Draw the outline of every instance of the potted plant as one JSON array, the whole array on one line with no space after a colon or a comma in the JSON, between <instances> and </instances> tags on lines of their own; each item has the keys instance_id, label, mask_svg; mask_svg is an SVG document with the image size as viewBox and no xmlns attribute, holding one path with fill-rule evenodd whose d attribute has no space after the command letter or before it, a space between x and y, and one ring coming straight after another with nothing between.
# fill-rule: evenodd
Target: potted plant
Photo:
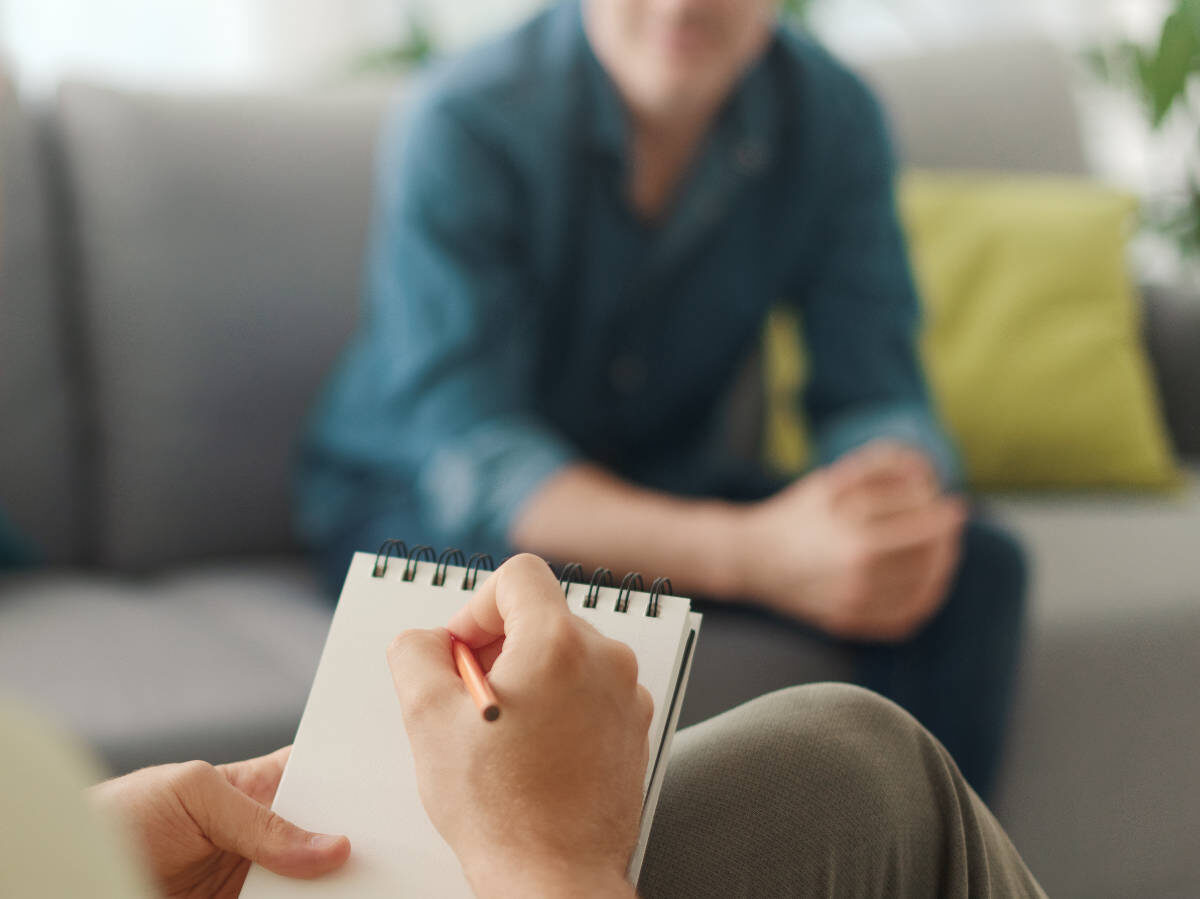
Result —
<instances>
[{"instance_id":1,"label":"potted plant","mask_svg":"<svg viewBox=\"0 0 1200 899\"><path fill-rule=\"evenodd\" d=\"M1200 270L1200 98L1197 94L1196 84L1200 69L1200 0L1175 0L1155 39L1147 45L1127 40L1088 51L1088 59L1092 68L1105 82L1136 92L1153 141L1178 141L1180 132L1190 136L1182 147L1183 158L1178 158L1181 181L1167 190L1145 198L1143 218L1147 227L1166 237L1175 248L1181 260L1194 271Z\"/></svg>"}]
</instances>

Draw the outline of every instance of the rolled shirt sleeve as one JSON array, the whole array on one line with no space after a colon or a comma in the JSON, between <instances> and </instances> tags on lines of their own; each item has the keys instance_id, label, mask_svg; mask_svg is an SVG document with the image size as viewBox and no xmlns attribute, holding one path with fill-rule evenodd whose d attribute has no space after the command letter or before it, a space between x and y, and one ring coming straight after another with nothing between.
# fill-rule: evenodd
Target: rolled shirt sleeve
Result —
<instances>
[{"instance_id":1,"label":"rolled shirt sleeve","mask_svg":"<svg viewBox=\"0 0 1200 899\"><path fill-rule=\"evenodd\" d=\"M946 486L958 485L962 477L958 454L939 422L932 405L917 350L919 305L894 199L894 166L881 110L869 91L853 76L844 72L828 100L834 108L825 151L830 156L822 206L826 211L822 248L789 293L797 298L811 371L802 402L814 439L818 462L823 465L876 438L893 438L925 451Z\"/></svg>"}]
</instances>

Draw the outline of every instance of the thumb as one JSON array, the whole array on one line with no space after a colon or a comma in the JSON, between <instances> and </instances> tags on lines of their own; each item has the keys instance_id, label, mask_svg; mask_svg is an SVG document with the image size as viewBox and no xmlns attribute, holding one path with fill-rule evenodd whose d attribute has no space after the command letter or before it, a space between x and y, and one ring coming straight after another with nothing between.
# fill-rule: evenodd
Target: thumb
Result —
<instances>
[{"instance_id":1,"label":"thumb","mask_svg":"<svg viewBox=\"0 0 1200 899\"><path fill-rule=\"evenodd\" d=\"M400 633L388 647L387 658L397 696L406 721L431 711L448 708L455 700L467 697L466 691L453 662L450 632L443 628L431 630L413 629Z\"/></svg>"},{"instance_id":2,"label":"thumb","mask_svg":"<svg viewBox=\"0 0 1200 899\"><path fill-rule=\"evenodd\" d=\"M216 770L210 768L212 786L206 789L204 800L189 809L207 838L217 847L253 861L277 874L297 878L313 878L341 866L349 856L350 846L347 837L312 833L298 827L240 791Z\"/></svg>"}]
</instances>

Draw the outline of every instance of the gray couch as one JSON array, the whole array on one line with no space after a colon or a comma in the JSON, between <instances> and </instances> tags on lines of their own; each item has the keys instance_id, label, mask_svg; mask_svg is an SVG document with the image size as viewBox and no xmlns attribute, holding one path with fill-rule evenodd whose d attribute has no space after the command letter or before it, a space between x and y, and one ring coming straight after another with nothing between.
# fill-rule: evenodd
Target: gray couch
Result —
<instances>
[{"instance_id":1,"label":"gray couch","mask_svg":"<svg viewBox=\"0 0 1200 899\"><path fill-rule=\"evenodd\" d=\"M48 110L0 112L4 220L0 298L0 507L45 550L49 566L0 578L0 684L42 705L95 745L115 770L187 756L223 760L267 750L290 740L318 657L330 611L289 532L289 458L304 412L355 321L373 142L387 91L372 87L329 95L250 97L155 97L72 83ZM1200 733L1200 653L1200 491L1193 482L1180 496L1034 496L990 498L994 512L1023 536L1035 560L1030 636L997 811L1051 894L1078 896L1200 895L1200 778L1193 758ZM1043 46L982 47L872 67L867 73L885 98L905 161L929 167L1084 172L1085 162L1062 61ZM1193 465L1200 456L1200 304L1162 289L1147 296L1146 337L1177 446ZM705 634L734 648L738 635Z\"/></svg>"}]
</instances>

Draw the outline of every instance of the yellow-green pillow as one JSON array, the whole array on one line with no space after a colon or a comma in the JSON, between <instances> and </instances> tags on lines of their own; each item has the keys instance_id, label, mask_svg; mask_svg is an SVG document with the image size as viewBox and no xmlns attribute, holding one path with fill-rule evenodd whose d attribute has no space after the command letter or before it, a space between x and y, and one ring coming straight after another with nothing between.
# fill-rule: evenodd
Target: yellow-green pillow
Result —
<instances>
[{"instance_id":1,"label":"yellow-green pillow","mask_svg":"<svg viewBox=\"0 0 1200 899\"><path fill-rule=\"evenodd\" d=\"M1179 480L1140 337L1138 308L1126 262L1126 247L1136 203L1128 195L1082 180L1042 177L910 173L902 178L897 196L925 313L921 349L934 398L948 427L962 449L969 483L981 489L1048 488L1168 488ZM801 470L809 455L796 400L804 380L804 363L796 317L777 309L768 322L764 343L768 406L765 437L768 462L785 472Z\"/></svg>"}]
</instances>

